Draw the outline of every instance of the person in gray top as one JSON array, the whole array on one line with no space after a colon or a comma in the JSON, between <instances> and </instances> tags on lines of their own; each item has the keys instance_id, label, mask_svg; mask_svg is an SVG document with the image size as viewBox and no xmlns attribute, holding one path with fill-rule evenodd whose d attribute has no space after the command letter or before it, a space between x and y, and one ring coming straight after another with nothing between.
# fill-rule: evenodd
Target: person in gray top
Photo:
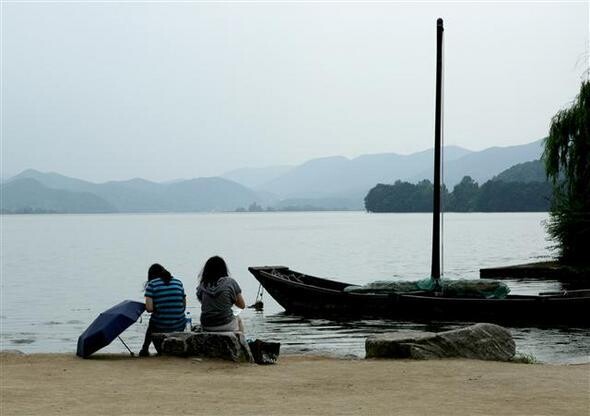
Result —
<instances>
[{"instance_id":1,"label":"person in gray top","mask_svg":"<svg viewBox=\"0 0 590 416\"><path fill-rule=\"evenodd\" d=\"M245 332L240 318L235 316L232 310L232 306L236 306L241 309L245 309L245 304L239 284L232 278L229 275L225 261L220 256L215 256L208 259L202 270L196 294L198 299L201 303L201 313L200 320L203 330L209 332Z\"/></svg>"}]
</instances>

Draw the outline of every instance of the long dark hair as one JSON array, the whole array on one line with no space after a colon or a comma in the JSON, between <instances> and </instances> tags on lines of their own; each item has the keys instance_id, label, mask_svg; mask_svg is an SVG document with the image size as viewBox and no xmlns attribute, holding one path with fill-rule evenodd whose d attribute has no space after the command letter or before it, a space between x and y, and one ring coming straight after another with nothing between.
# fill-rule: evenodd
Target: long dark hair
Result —
<instances>
[{"instance_id":1,"label":"long dark hair","mask_svg":"<svg viewBox=\"0 0 590 416\"><path fill-rule=\"evenodd\" d=\"M150 265L148 272L148 282L157 278L161 278L165 284L168 284L172 278L172 276L169 271L167 271L164 267L157 263Z\"/></svg>"},{"instance_id":2,"label":"long dark hair","mask_svg":"<svg viewBox=\"0 0 590 416\"><path fill-rule=\"evenodd\" d=\"M220 256L213 256L207 260L205 264L201 273L200 280L200 284L203 286L213 284L217 282L221 278L229 275L226 263Z\"/></svg>"}]
</instances>

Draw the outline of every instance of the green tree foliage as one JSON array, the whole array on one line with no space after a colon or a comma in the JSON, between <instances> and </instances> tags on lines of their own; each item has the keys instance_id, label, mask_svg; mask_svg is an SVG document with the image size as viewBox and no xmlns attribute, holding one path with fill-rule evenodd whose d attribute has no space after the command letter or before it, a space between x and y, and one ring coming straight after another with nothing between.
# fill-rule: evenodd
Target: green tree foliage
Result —
<instances>
[{"instance_id":1,"label":"green tree foliage","mask_svg":"<svg viewBox=\"0 0 590 416\"><path fill-rule=\"evenodd\" d=\"M542 160L534 160L515 165L502 172L493 178L495 180L500 180L506 182L545 182L547 178L544 164Z\"/></svg>"},{"instance_id":2,"label":"green tree foliage","mask_svg":"<svg viewBox=\"0 0 590 416\"><path fill-rule=\"evenodd\" d=\"M548 138L546 138L543 158L547 174L554 186L554 198L547 227L549 234L555 242L561 260L570 263L586 263L590 262L587 252L590 239L590 81L586 80L582 84L579 94L569 108L559 111L552 119Z\"/></svg>"},{"instance_id":3,"label":"green tree foliage","mask_svg":"<svg viewBox=\"0 0 590 416\"><path fill-rule=\"evenodd\" d=\"M507 182L492 180L486 182L481 187L470 177L466 175L450 194L443 186L443 210L450 212L529 212L533 211L544 212L549 210L552 191L551 183L546 182L533 182L529 183L517 182ZM427 180L414 184L398 181L394 185L388 185L380 184L371 189L365 198L365 209L370 212L431 212L433 185Z\"/></svg>"},{"instance_id":4,"label":"green tree foliage","mask_svg":"<svg viewBox=\"0 0 590 416\"><path fill-rule=\"evenodd\" d=\"M432 212L432 200L433 186L431 182L427 180L423 180L417 184L413 184L398 180L393 185L379 184L370 190L365 198L365 206L368 212Z\"/></svg>"},{"instance_id":5,"label":"green tree foliage","mask_svg":"<svg viewBox=\"0 0 590 416\"><path fill-rule=\"evenodd\" d=\"M455 185L452 192L449 197L448 203L446 207L448 211L461 212L470 212L474 210L476 203L479 190L479 185L469 176L465 176L459 184Z\"/></svg>"},{"instance_id":6,"label":"green tree foliage","mask_svg":"<svg viewBox=\"0 0 590 416\"><path fill-rule=\"evenodd\" d=\"M552 193L551 186L548 182L533 182L529 183L517 182L491 181L486 181L480 188L474 204L473 211L482 212L529 212L534 211L541 212L549 210Z\"/></svg>"}]
</instances>

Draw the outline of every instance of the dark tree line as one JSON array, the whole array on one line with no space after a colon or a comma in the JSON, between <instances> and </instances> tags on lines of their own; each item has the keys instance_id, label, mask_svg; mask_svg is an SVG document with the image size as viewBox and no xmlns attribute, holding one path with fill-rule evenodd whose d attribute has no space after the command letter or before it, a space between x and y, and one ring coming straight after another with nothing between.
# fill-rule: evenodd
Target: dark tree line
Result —
<instances>
[{"instance_id":1,"label":"dark tree line","mask_svg":"<svg viewBox=\"0 0 590 416\"><path fill-rule=\"evenodd\" d=\"M528 183L491 180L486 182L481 186L470 177L466 175L460 183L456 185L450 193L444 186L441 192L443 209L447 212L541 212L548 211L551 205L552 193L552 185L547 182L532 182ZM433 184L427 180L414 184L397 180L393 185L379 184L370 190L365 198L365 209L369 212L432 212L432 202Z\"/></svg>"}]
</instances>

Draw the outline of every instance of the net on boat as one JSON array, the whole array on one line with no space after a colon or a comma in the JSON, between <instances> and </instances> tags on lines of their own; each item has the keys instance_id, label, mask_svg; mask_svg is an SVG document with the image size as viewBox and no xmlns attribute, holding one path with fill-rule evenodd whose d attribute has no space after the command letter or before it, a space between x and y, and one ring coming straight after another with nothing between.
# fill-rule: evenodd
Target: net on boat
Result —
<instances>
[{"instance_id":1,"label":"net on boat","mask_svg":"<svg viewBox=\"0 0 590 416\"><path fill-rule=\"evenodd\" d=\"M440 292L445 296L452 297L470 297L486 299L502 299L506 297L511 289L504 283L499 281L487 279L446 279L444 278L439 281ZM433 292L437 291L436 280L429 278L416 281L376 281L360 286L351 285L344 288L344 292L357 293L375 293L382 294L416 292Z\"/></svg>"}]
</instances>

